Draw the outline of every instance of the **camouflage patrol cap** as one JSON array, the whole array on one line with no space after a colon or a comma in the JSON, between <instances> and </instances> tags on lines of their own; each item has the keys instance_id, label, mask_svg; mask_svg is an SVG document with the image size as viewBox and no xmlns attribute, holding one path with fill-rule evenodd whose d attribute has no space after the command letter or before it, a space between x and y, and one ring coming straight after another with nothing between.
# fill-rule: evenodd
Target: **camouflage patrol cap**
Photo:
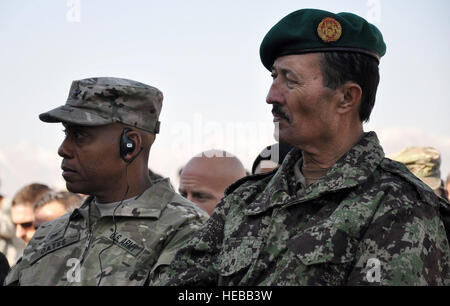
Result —
<instances>
[{"instance_id":1,"label":"camouflage patrol cap","mask_svg":"<svg viewBox=\"0 0 450 306\"><path fill-rule=\"evenodd\" d=\"M39 115L40 120L47 122L64 122L87 126L96 126L105 125L117 122L136 127L145 131L155 134L159 132L159 116L162 107L163 95L161 91L154 87L142 83L127 79L107 77L100 77L73 81L66 104Z\"/></svg>"},{"instance_id":2,"label":"camouflage patrol cap","mask_svg":"<svg viewBox=\"0 0 450 306\"><path fill-rule=\"evenodd\" d=\"M376 26L368 22L363 18L354 14L345 12L336 14L327 11L314 9L303 9L292 12L274 25L266 35L263 40L260 47L260 56L263 64L270 72L275 59L281 56L316 52L335 51L356 52L368 55L378 60L386 53L386 46L381 33Z\"/></svg>"},{"instance_id":3,"label":"camouflage patrol cap","mask_svg":"<svg viewBox=\"0 0 450 306\"><path fill-rule=\"evenodd\" d=\"M440 168L441 160L441 156L438 150L432 147L408 147L388 157L392 159L405 164L408 169L415 175L434 190L438 189L441 185Z\"/></svg>"}]
</instances>

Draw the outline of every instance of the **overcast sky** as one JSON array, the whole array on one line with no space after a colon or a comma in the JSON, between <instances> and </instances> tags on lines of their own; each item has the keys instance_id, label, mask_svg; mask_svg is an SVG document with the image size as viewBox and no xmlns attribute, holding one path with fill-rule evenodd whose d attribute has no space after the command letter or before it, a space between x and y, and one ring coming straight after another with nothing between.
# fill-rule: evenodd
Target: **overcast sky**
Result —
<instances>
[{"instance_id":1,"label":"overcast sky","mask_svg":"<svg viewBox=\"0 0 450 306\"><path fill-rule=\"evenodd\" d=\"M416 1L404 0L343 0L339 1L249 0L234 1L190 0L166 1L56 0L0 1L0 100L2 105L0 151L0 192L11 197L18 188L32 182L41 182L54 186L63 185L57 149L63 137L61 124L48 124L38 121L39 114L65 103L72 80L90 77L109 76L129 78L157 87L163 91L165 99L161 116L161 131L153 147L149 165L153 170L171 178L174 184L178 185L176 172L190 157L208 148L226 149L241 159L247 169L264 146L274 143L271 107L264 102L271 82L270 74L262 65L259 58L259 46L266 32L284 16L297 9L313 7L335 12L348 11L369 19L381 29L387 45L387 52L380 65L381 79L376 104L366 131L376 130L387 155L410 145L431 145L442 151L442 178L450 171L449 72L450 3L445 0Z\"/></svg>"}]
</instances>

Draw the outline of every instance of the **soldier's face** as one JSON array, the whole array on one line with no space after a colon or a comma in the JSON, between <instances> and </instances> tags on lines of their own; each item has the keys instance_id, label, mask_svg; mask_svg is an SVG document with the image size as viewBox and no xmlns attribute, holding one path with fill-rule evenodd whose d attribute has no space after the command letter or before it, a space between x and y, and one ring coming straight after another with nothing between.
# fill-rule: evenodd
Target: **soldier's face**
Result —
<instances>
[{"instance_id":1,"label":"soldier's face","mask_svg":"<svg viewBox=\"0 0 450 306\"><path fill-rule=\"evenodd\" d=\"M88 127L69 124L64 124L66 136L57 153L63 158L61 166L63 171L62 175L66 182L67 189L72 192L98 196L108 195L117 188L123 187L123 181L121 178L124 173L124 163L120 157L119 146L120 137L123 127L118 124L112 124L104 126Z\"/></svg>"},{"instance_id":2,"label":"soldier's face","mask_svg":"<svg viewBox=\"0 0 450 306\"><path fill-rule=\"evenodd\" d=\"M335 90L328 88L323 85L323 78L320 66L320 55L317 53L309 53L311 54L290 55L277 58L273 65L272 72L273 82L266 99L267 103L273 106L274 123L278 123L279 129L279 140L300 148L305 150L308 145L312 145L326 141L333 133L335 119L337 100L338 98Z\"/></svg>"}]
</instances>

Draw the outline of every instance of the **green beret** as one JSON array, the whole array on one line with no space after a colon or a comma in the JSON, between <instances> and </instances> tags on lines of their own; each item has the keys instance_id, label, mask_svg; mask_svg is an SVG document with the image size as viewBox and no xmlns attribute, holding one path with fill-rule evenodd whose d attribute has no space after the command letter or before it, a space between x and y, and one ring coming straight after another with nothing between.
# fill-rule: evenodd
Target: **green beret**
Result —
<instances>
[{"instance_id":1,"label":"green beret","mask_svg":"<svg viewBox=\"0 0 450 306\"><path fill-rule=\"evenodd\" d=\"M310 9L302 9L289 14L280 21L267 33L262 42L260 48L260 55L263 65L270 71L275 60L280 56L315 52L334 51L342 51L363 53L371 56L379 60L386 52L386 47L381 33L376 26L369 23L364 19L352 13L340 13L336 14L322 10Z\"/></svg>"}]
</instances>

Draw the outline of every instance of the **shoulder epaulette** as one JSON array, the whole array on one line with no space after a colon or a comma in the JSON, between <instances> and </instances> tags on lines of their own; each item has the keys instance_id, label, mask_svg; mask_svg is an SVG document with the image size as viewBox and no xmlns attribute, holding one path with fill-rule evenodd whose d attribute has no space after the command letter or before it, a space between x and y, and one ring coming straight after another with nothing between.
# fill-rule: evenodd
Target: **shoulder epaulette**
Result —
<instances>
[{"instance_id":1,"label":"shoulder epaulette","mask_svg":"<svg viewBox=\"0 0 450 306\"><path fill-rule=\"evenodd\" d=\"M439 202L438 197L430 187L423 182L417 177L409 171L407 167L403 164L392 160L385 157L380 165L384 170L389 172L402 178L415 187L415 188L422 199L423 200L428 203L438 204Z\"/></svg>"}]
</instances>

